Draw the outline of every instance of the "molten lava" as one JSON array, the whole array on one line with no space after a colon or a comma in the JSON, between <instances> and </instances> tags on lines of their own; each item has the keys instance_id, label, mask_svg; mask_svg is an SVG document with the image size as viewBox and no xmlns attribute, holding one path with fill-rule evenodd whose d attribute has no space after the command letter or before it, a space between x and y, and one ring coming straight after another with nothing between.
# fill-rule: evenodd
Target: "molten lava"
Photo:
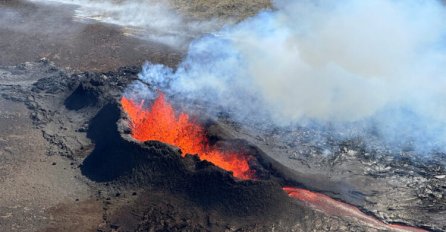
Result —
<instances>
[{"instance_id":1,"label":"molten lava","mask_svg":"<svg viewBox=\"0 0 446 232\"><path fill-rule=\"evenodd\" d=\"M193 122L186 113L182 112L177 115L171 104L166 101L164 94L160 93L158 97L149 109L143 107L144 102L137 104L134 100L123 97L121 103L124 110L128 115L131 123L131 131L133 138L139 141L145 141L154 140L177 146L182 150L182 155L191 154L197 155L200 159L208 161L225 170L232 172L234 176L240 179L250 179L254 178L254 172L250 168L248 162L250 157L234 152L221 151L209 145L204 129L198 124ZM425 230L418 228L403 225L393 224L386 224L371 216L367 215L354 206L338 201L326 195L299 188L289 187L283 187L283 190L291 197L302 202L315 209L331 215L355 218L372 227L381 230L420 232L424 232Z\"/></svg>"},{"instance_id":2,"label":"molten lava","mask_svg":"<svg viewBox=\"0 0 446 232\"><path fill-rule=\"evenodd\" d=\"M394 224L386 224L371 216L367 215L354 206L349 204L338 201L326 195L319 193L314 192L304 189L292 187L283 187L283 190L291 197L298 200L311 207L315 209L323 212L330 215L348 217L355 218L372 227L381 230L388 230L402 232L426 232L426 230L414 227L402 225Z\"/></svg>"},{"instance_id":3,"label":"molten lava","mask_svg":"<svg viewBox=\"0 0 446 232\"><path fill-rule=\"evenodd\" d=\"M171 104L167 102L164 94L160 93L158 97L153 103L150 109L143 108L143 102L137 104L134 100L123 97L121 103L124 110L128 115L130 119L132 137L139 141L145 141L154 140L180 147L183 157L187 154L192 154L196 155L202 160L206 160L223 169L232 172L234 176L240 179L252 179L255 173L250 168L248 163L249 157L237 153L218 150L210 146L204 130L199 124L193 122L186 113L182 112L177 115Z\"/></svg>"}]
</instances>

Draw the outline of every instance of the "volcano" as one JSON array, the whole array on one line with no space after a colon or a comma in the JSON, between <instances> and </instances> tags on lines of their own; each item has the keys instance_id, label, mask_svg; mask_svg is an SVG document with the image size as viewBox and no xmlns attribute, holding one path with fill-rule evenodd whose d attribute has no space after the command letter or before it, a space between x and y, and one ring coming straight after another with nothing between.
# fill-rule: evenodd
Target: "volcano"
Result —
<instances>
[{"instance_id":1,"label":"volcano","mask_svg":"<svg viewBox=\"0 0 446 232\"><path fill-rule=\"evenodd\" d=\"M230 1L202 0L194 1L172 0L169 6L154 4L162 1L79 1L36 1L0 1L0 44L4 52L0 56L0 231L76 232L81 231L111 232L124 231L404 231L446 231L446 155L441 149L425 151L414 149L423 141L427 148L437 147L441 131L436 131L441 115L432 118L438 123L417 122L417 113L440 112L442 95L441 66L444 58L435 39L440 36L434 28L441 27L442 13L432 1L411 1L415 5L425 3L408 15L406 9L394 8L394 1L352 2L353 15L340 4L339 11L331 12L332 8L298 8L312 1ZM352 127L338 127L336 123L322 127L313 121L285 124L292 117L307 115L323 120L331 116L341 119L355 119L371 113L370 109L384 109L384 121L374 118L377 127L367 132L369 136L345 136ZM383 105L402 104L408 104L390 111L393 121L389 121ZM381 142L383 131L396 136L397 144ZM410 82L421 77L427 85ZM408 144L406 139L413 135L417 139ZM355 34L342 31L353 26ZM400 80L400 76L408 76L409 83ZM417 133L398 125L405 124Z\"/></svg>"},{"instance_id":2,"label":"volcano","mask_svg":"<svg viewBox=\"0 0 446 232\"><path fill-rule=\"evenodd\" d=\"M378 230L403 231L442 230L441 213L444 206L438 193L442 189L441 174L428 177L429 173L439 173L441 169L429 162L401 160L392 162L406 162L406 171L431 179L415 192L402 188L398 189L402 202L390 202L376 191L384 193L391 190L376 184L382 182L383 178L397 178L415 186L420 179L408 177L403 171L382 170L379 175L362 175L358 180L366 180L375 185L375 194L369 194L365 182L347 182L323 177L319 168L330 168L335 164L350 171L339 175L351 178L352 164L356 159L365 169L375 167L370 165L393 165L382 159L344 153L314 163L304 163L300 169L304 170L307 165L314 168L313 172L291 169L288 165L273 157L280 150L271 145L265 145L268 141L263 133L272 138L279 138L276 132L253 132L252 128L244 128L225 116L209 119L195 104L193 113L183 110L191 107L180 107L176 98L158 92L157 97L143 101L122 95L123 90L136 79L138 68L124 68L117 72L76 74L76 79L46 61L12 68L19 71L20 75L36 78L28 88L6 87L7 95L1 95L10 101L23 102L31 112L33 124L43 132L54 153L68 157L75 166L77 162L80 172L96 189L94 196L98 201L82 200L75 214L99 204L98 212L106 219L93 227L103 231L121 230L126 231L166 230L173 231L196 230L215 230L268 231L274 228L281 231L336 230ZM56 217L57 212L74 206L67 204L51 210L57 220L52 228L70 228L71 223ZM410 196L432 204L431 208L426 209L414 202L403 208ZM357 150L356 143L346 141L343 145L348 150ZM63 114L51 115L61 109L65 109ZM62 140L53 135L56 129ZM419 212L416 217L409 209ZM292 156L288 161L297 164ZM45 78L49 73L55 77ZM55 96L59 103L54 105ZM71 131L63 128L76 128ZM81 100L88 96L88 101Z\"/></svg>"},{"instance_id":3,"label":"volcano","mask_svg":"<svg viewBox=\"0 0 446 232\"><path fill-rule=\"evenodd\" d=\"M148 108L144 108L144 100L139 105L132 99L125 97L121 97L121 106L125 113L129 116L131 136L135 139L141 142L150 141L157 141L178 147L183 157L193 154L199 159L207 161L220 168L231 173L236 179L247 180L256 179L255 172L250 166L248 161L257 157L239 151L227 152L219 151L210 146L205 129L196 122L191 121L189 115L183 112L177 113L167 101L164 93L158 91L158 96ZM309 191L304 189L289 187L283 187L283 189L290 197L325 213L338 216L354 218L371 227L377 229L388 229L394 231L427 231L419 228L395 224L387 224L380 221L372 216L367 215L355 207L333 199L323 194ZM275 178L283 179L283 174L275 173ZM271 170L261 170L264 172L271 172ZM285 180L279 181L279 183L288 182Z\"/></svg>"}]
</instances>

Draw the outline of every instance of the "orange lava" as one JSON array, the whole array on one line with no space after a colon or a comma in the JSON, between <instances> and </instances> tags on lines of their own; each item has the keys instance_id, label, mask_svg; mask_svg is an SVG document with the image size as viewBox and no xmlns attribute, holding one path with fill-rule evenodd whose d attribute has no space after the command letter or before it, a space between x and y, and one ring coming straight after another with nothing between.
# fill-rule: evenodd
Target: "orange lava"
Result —
<instances>
[{"instance_id":1,"label":"orange lava","mask_svg":"<svg viewBox=\"0 0 446 232\"><path fill-rule=\"evenodd\" d=\"M249 157L234 152L220 151L210 146L204 130L200 125L192 121L186 113L182 112L177 115L171 104L167 102L164 94L160 93L158 97L148 109L143 107L144 102L137 104L134 100L122 97L121 102L123 109L129 115L131 131L133 138L139 141L144 141L155 140L179 147L182 151L182 155L191 154L196 155L202 160L206 160L223 169L232 172L234 177L245 180L254 178L254 171L250 169L248 162ZM364 213L354 206L336 200L326 195L299 188L291 187L283 187L283 189L289 196L302 202L310 207L329 215L348 217L354 218L361 221L367 225L377 229L397 231L423 232L424 230L419 228L395 224L386 224L374 217Z\"/></svg>"},{"instance_id":2,"label":"orange lava","mask_svg":"<svg viewBox=\"0 0 446 232\"><path fill-rule=\"evenodd\" d=\"M364 213L354 206L349 204L338 201L326 195L319 193L314 192L304 189L292 187L283 187L283 190L291 197L300 201L309 206L313 208L329 215L348 217L355 218L372 227L378 229L389 230L393 231L406 232L425 232L426 230L414 227L396 224L386 224L375 218Z\"/></svg>"},{"instance_id":3,"label":"orange lava","mask_svg":"<svg viewBox=\"0 0 446 232\"><path fill-rule=\"evenodd\" d=\"M254 173L250 168L248 162L248 157L237 153L218 150L210 146L204 130L201 126L190 119L188 114L182 112L177 115L171 104L167 102L164 94L160 93L149 109L143 107L143 101L139 104L128 98L122 96L121 103L124 110L128 115L131 123L131 129L132 137L139 141L145 141L154 140L180 147L183 156L190 154L196 155L202 160L206 160L223 169L232 172L234 177L245 180L254 178Z\"/></svg>"}]
</instances>

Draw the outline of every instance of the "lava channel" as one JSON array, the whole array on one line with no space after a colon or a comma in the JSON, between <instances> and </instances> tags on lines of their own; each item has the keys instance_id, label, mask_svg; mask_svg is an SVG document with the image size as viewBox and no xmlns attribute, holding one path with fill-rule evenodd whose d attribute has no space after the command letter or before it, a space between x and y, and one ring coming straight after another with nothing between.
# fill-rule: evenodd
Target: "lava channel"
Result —
<instances>
[{"instance_id":1,"label":"lava channel","mask_svg":"<svg viewBox=\"0 0 446 232\"><path fill-rule=\"evenodd\" d=\"M367 215L354 206L334 199L326 195L319 193L314 192L304 189L292 187L283 187L283 189L289 196L302 202L308 206L314 209L322 212L329 215L348 217L357 219L370 226L377 229L381 229L404 232L425 232L426 230L414 227L396 224L386 224L372 216Z\"/></svg>"}]
</instances>

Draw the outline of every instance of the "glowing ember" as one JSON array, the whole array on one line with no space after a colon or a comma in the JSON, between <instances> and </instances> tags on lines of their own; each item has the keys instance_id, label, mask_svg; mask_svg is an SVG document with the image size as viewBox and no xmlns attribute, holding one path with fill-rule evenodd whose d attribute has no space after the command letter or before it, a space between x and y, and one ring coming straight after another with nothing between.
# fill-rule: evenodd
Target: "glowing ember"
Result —
<instances>
[{"instance_id":1,"label":"glowing ember","mask_svg":"<svg viewBox=\"0 0 446 232\"><path fill-rule=\"evenodd\" d=\"M326 195L299 188L291 187L283 187L283 190L291 197L298 200L315 209L323 212L330 215L339 216L349 217L358 219L364 223L374 228L379 229L406 232L420 232L427 231L422 229L413 227L395 224L386 224L371 216L367 215L354 206L336 200Z\"/></svg>"},{"instance_id":2,"label":"glowing ember","mask_svg":"<svg viewBox=\"0 0 446 232\"><path fill-rule=\"evenodd\" d=\"M171 104L166 101L164 94L160 93L157 99L155 100L150 109L143 108L143 102L137 104L131 99L124 97L121 100L122 107L129 117L131 122L131 129L133 138L139 141L145 141L154 140L173 145L179 147L182 151L183 156L187 154L192 154L196 155L202 160L208 161L225 170L233 172L234 176L240 179L251 179L255 176L248 164L248 157L243 155L232 152L227 152L218 150L210 146L204 130L201 126L191 121L188 115L182 112L177 116Z\"/></svg>"}]
</instances>

